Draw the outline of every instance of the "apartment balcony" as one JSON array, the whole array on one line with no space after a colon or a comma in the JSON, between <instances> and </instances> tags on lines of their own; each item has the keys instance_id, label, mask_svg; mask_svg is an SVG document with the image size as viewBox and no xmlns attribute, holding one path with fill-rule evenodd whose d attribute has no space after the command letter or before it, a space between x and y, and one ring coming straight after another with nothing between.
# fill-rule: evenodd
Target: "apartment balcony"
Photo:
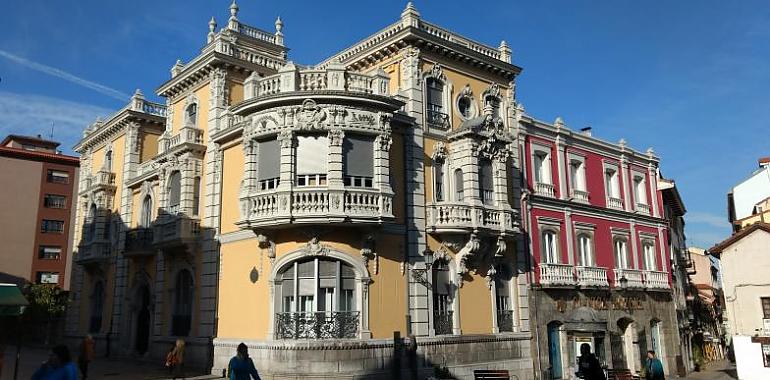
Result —
<instances>
[{"instance_id":1,"label":"apartment balcony","mask_svg":"<svg viewBox=\"0 0 770 380\"><path fill-rule=\"evenodd\" d=\"M644 280L644 276L643 271L639 270L629 269L613 269L614 277L613 286L617 288L640 289L645 288Z\"/></svg>"},{"instance_id":2,"label":"apartment balcony","mask_svg":"<svg viewBox=\"0 0 770 380\"><path fill-rule=\"evenodd\" d=\"M613 197L607 197L607 207L621 210L624 208L622 199Z\"/></svg>"},{"instance_id":3,"label":"apartment balcony","mask_svg":"<svg viewBox=\"0 0 770 380\"><path fill-rule=\"evenodd\" d=\"M450 122L449 115L445 113L439 111L431 110L427 110L426 115L426 121L429 126L437 129L448 130L450 127Z\"/></svg>"},{"instance_id":4,"label":"apartment balcony","mask_svg":"<svg viewBox=\"0 0 770 380\"><path fill-rule=\"evenodd\" d=\"M554 286L558 287L565 286L573 286L577 284L574 275L574 266L567 264L539 263L540 279L539 284L544 287L550 287Z\"/></svg>"},{"instance_id":5,"label":"apartment balcony","mask_svg":"<svg viewBox=\"0 0 770 380\"><path fill-rule=\"evenodd\" d=\"M115 178L115 173L109 171L104 167L94 174L85 176L84 188L80 190L80 193L104 191L105 192L114 193L116 189Z\"/></svg>"},{"instance_id":6,"label":"apartment balcony","mask_svg":"<svg viewBox=\"0 0 770 380\"><path fill-rule=\"evenodd\" d=\"M649 215L651 210L650 206L644 203L636 203L636 212Z\"/></svg>"},{"instance_id":7,"label":"apartment balcony","mask_svg":"<svg viewBox=\"0 0 770 380\"><path fill-rule=\"evenodd\" d=\"M654 271L644 271L644 279L646 287L647 288L652 290L656 289L663 290L670 290L670 285L668 279L668 275L666 272Z\"/></svg>"},{"instance_id":8,"label":"apartment balcony","mask_svg":"<svg viewBox=\"0 0 770 380\"><path fill-rule=\"evenodd\" d=\"M161 218L153 227L152 235L153 239L153 244L157 248L169 248L183 246L197 242L200 236L201 229L199 220L185 217L172 216L168 215Z\"/></svg>"},{"instance_id":9,"label":"apartment balcony","mask_svg":"<svg viewBox=\"0 0 770 380\"><path fill-rule=\"evenodd\" d=\"M151 256L155 254L156 250L153 245L154 239L153 228L135 228L130 230L126 233L124 255L131 257Z\"/></svg>"},{"instance_id":10,"label":"apartment balcony","mask_svg":"<svg viewBox=\"0 0 770 380\"><path fill-rule=\"evenodd\" d=\"M586 191L574 189L571 192L571 196L572 200L577 202L584 203L589 203L589 193Z\"/></svg>"},{"instance_id":11,"label":"apartment balcony","mask_svg":"<svg viewBox=\"0 0 770 380\"><path fill-rule=\"evenodd\" d=\"M485 205L472 205L462 202L438 202L440 203L428 204L426 208L427 218L427 227L429 232L440 233L461 233L480 230L495 231L510 233L515 232L514 221L514 211L511 209L500 209Z\"/></svg>"},{"instance_id":12,"label":"apartment balcony","mask_svg":"<svg viewBox=\"0 0 770 380\"><path fill-rule=\"evenodd\" d=\"M103 263L109 261L111 250L111 243L106 240L94 240L92 241L86 242L79 245L77 254L74 260L77 263L81 265L87 265Z\"/></svg>"},{"instance_id":13,"label":"apartment balcony","mask_svg":"<svg viewBox=\"0 0 770 380\"><path fill-rule=\"evenodd\" d=\"M578 266L574 268L577 280L577 284L582 287L609 287L607 272L607 268L595 267Z\"/></svg>"},{"instance_id":14,"label":"apartment balcony","mask_svg":"<svg viewBox=\"0 0 770 380\"><path fill-rule=\"evenodd\" d=\"M548 197L555 197L555 188L553 184L548 183L536 182L535 185L535 194L538 195Z\"/></svg>"},{"instance_id":15,"label":"apartment balcony","mask_svg":"<svg viewBox=\"0 0 770 380\"><path fill-rule=\"evenodd\" d=\"M333 190L322 187L296 187L290 190L276 190L260 191L248 196L240 198L244 217L238 224L246 228L278 228L293 224L322 224L337 223L380 224L385 221L393 219L392 208L393 195L376 189L358 188L337 189Z\"/></svg>"},{"instance_id":16,"label":"apartment balcony","mask_svg":"<svg viewBox=\"0 0 770 380\"><path fill-rule=\"evenodd\" d=\"M203 130L192 126L183 126L177 134L169 136L167 131L158 139L159 149L159 156L170 152L192 151L203 152L206 150L203 139Z\"/></svg>"}]
</instances>

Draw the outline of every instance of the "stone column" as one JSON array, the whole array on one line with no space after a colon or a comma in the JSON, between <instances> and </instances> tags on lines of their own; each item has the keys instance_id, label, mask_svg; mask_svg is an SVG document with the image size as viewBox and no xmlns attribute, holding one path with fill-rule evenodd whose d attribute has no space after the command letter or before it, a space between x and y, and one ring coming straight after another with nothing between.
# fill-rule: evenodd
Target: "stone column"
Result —
<instances>
[{"instance_id":1,"label":"stone column","mask_svg":"<svg viewBox=\"0 0 770 380\"><path fill-rule=\"evenodd\" d=\"M632 219L629 224L630 228L629 244L631 256L633 259L633 269L643 269L643 263L642 258L639 257L637 243L637 237L636 222Z\"/></svg>"},{"instance_id":2,"label":"stone column","mask_svg":"<svg viewBox=\"0 0 770 380\"><path fill-rule=\"evenodd\" d=\"M567 207L564 212L565 220L565 225L564 227L566 235L566 250L568 258L568 264L573 265L580 265L580 264L574 252L574 243L572 221L571 217L572 215L571 208Z\"/></svg>"},{"instance_id":3,"label":"stone column","mask_svg":"<svg viewBox=\"0 0 770 380\"><path fill-rule=\"evenodd\" d=\"M328 189L343 189L343 156L342 147L345 134L341 129L333 129L328 131L329 150L327 179Z\"/></svg>"}]
</instances>

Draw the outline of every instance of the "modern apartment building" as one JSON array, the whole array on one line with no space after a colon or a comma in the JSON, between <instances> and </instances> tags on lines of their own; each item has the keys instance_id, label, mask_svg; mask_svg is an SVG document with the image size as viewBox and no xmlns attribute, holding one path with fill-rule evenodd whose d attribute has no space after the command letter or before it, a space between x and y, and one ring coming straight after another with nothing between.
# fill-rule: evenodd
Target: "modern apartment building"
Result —
<instances>
[{"instance_id":1,"label":"modern apartment building","mask_svg":"<svg viewBox=\"0 0 770 380\"><path fill-rule=\"evenodd\" d=\"M78 180L79 158L57 153L58 142L36 137L9 135L0 144L0 177L7 179L0 188L0 207L3 211L0 221L0 239L3 243L0 249L0 282L13 283L20 285L26 282L56 284L64 289L69 289L71 266L71 244L75 212L75 186Z\"/></svg>"},{"instance_id":2,"label":"modern apartment building","mask_svg":"<svg viewBox=\"0 0 770 380\"><path fill-rule=\"evenodd\" d=\"M532 327L539 351L539 369L544 378L565 378L576 372L580 344L588 343L603 363L613 368L625 368L635 373L641 370L647 349L655 350L663 362L666 373L676 373L676 359L680 354L678 323L671 290L671 263L668 228L659 178L659 159L650 148L645 153L632 149L622 139L617 145L593 137L590 130L573 131L559 118L549 124L518 112L520 129L518 139L521 167L526 191L522 207L525 211L523 225L532 255L532 289L530 296Z\"/></svg>"},{"instance_id":3,"label":"modern apartment building","mask_svg":"<svg viewBox=\"0 0 770 380\"><path fill-rule=\"evenodd\" d=\"M212 17L201 53L187 63L178 62L171 68L171 78L156 90L166 105L148 102L138 91L124 110L89 127L77 147L83 170L78 200L73 309L68 313L67 334L74 339L90 332L97 338L99 351L108 343L112 352L160 360L177 337L187 340L186 364L208 367L220 374L239 342L246 342L261 373L268 376L290 375L391 377L403 369L430 376L437 368L467 379L475 369L505 369L520 379L533 378L528 302L527 260L519 231L517 180L519 152L515 132L524 112L515 102L514 81L521 69L511 63L511 51L504 41L497 47L486 46L424 20L410 3L394 23L315 66L304 66L288 61L281 19L271 33L240 22L235 2L223 28Z\"/></svg>"}]
</instances>

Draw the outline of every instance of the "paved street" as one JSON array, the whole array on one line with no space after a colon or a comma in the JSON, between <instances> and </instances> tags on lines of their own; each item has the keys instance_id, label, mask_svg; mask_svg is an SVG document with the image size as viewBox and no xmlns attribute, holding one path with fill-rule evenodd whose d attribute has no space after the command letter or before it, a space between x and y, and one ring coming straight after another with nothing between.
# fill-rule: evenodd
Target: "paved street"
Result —
<instances>
[{"instance_id":1,"label":"paved street","mask_svg":"<svg viewBox=\"0 0 770 380\"><path fill-rule=\"evenodd\" d=\"M735 366L728 361L724 360L707 365L703 371L699 372L695 372L686 377L687 380L735 380L737 377Z\"/></svg>"},{"instance_id":2,"label":"paved street","mask_svg":"<svg viewBox=\"0 0 770 380\"><path fill-rule=\"evenodd\" d=\"M160 364L139 361L98 358L91 365L89 372L89 379L108 379L112 380L119 379L164 379L168 378L165 368ZM23 348L20 361L18 379L23 380L29 379L42 362L47 359L47 350L36 348ZM5 362L0 380L12 380L16 349L8 346L5 353ZM196 376L198 377L187 377L187 379L209 379L214 377L196 371L188 371L188 375Z\"/></svg>"}]
</instances>

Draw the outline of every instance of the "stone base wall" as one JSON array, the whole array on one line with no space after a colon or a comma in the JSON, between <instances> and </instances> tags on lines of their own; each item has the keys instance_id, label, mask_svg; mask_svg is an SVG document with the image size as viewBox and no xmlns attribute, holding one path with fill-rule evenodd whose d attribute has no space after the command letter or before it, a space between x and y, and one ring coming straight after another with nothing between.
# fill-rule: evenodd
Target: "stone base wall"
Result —
<instances>
[{"instance_id":1,"label":"stone base wall","mask_svg":"<svg viewBox=\"0 0 770 380\"><path fill-rule=\"evenodd\" d=\"M414 377L421 379L433 376L436 368L458 379L473 379L473 369L504 369L520 380L533 379L533 369L530 354L530 335L526 333L418 338L415 351L408 338L395 344L392 340L285 341L242 341L249 346L249 352L262 378L278 380L291 379L410 379ZM240 340L226 339L214 339L214 364L211 374L220 375L234 355Z\"/></svg>"}]
</instances>

